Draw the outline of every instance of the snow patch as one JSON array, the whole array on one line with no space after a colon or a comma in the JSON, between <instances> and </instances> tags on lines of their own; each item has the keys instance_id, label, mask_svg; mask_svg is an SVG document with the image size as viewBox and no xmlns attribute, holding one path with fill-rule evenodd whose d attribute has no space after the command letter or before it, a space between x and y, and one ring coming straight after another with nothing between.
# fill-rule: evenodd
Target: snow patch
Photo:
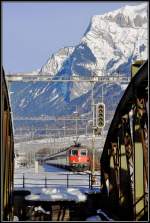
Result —
<instances>
[{"instance_id":1,"label":"snow patch","mask_svg":"<svg viewBox=\"0 0 150 223\"><path fill-rule=\"evenodd\" d=\"M57 187L58 188L39 189L38 191L33 188L32 190L32 194L29 195L24 198L27 200L34 200L51 201L69 201L82 202L86 201L87 197L87 195L83 194L80 190L80 189L71 188ZM36 194L37 193L39 194Z\"/></svg>"}]
</instances>

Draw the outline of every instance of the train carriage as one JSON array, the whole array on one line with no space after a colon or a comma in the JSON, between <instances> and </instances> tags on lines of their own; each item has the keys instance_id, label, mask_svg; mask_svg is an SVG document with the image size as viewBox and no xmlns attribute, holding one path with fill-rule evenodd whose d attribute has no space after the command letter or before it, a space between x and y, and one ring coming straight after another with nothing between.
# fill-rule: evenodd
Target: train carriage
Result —
<instances>
[{"instance_id":1,"label":"train carriage","mask_svg":"<svg viewBox=\"0 0 150 223\"><path fill-rule=\"evenodd\" d=\"M90 158L88 148L79 144L74 144L76 145L73 145L63 151L57 153L50 156L49 158L45 159L46 163L48 164L55 165L61 167L66 167L67 169L79 171L88 170L90 166Z\"/></svg>"}]
</instances>

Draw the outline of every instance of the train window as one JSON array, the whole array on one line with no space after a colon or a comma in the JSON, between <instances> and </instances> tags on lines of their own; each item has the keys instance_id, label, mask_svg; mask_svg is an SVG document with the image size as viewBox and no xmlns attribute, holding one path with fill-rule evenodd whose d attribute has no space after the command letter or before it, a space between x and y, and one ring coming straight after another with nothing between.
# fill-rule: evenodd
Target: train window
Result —
<instances>
[{"instance_id":1,"label":"train window","mask_svg":"<svg viewBox=\"0 0 150 223\"><path fill-rule=\"evenodd\" d=\"M80 155L82 156L86 156L87 154L87 150L83 149L81 150L80 151Z\"/></svg>"},{"instance_id":2,"label":"train window","mask_svg":"<svg viewBox=\"0 0 150 223\"><path fill-rule=\"evenodd\" d=\"M71 151L71 155L78 155L78 150L74 149L72 150Z\"/></svg>"}]
</instances>

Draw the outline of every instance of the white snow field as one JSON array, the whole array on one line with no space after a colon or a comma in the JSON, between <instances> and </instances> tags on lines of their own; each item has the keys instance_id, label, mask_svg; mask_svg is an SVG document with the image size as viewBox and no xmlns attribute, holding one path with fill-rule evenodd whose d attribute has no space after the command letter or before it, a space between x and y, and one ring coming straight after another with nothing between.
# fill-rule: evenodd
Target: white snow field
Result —
<instances>
[{"instance_id":1,"label":"white snow field","mask_svg":"<svg viewBox=\"0 0 150 223\"><path fill-rule=\"evenodd\" d=\"M15 169L14 184L14 189L17 190L28 190L32 193L30 195L26 196L25 200L30 200L35 201L33 200L50 201L69 201L82 202L86 201L87 197L87 194L95 193L99 193L100 191L100 183L99 185L95 185L94 184L92 188L89 188L89 175L90 174L81 172L82 173L73 173L62 169L47 165L42 165L44 166L39 166L38 173L36 172L34 167L27 168L25 167L20 167ZM24 176L24 188L23 185L23 174ZM46 187L45 184L45 177L46 179ZM98 174L98 172L96 173L94 174ZM67 182L68 180L68 184L67 186Z\"/></svg>"},{"instance_id":2,"label":"white snow field","mask_svg":"<svg viewBox=\"0 0 150 223\"><path fill-rule=\"evenodd\" d=\"M80 188L85 188L86 192L89 187L89 183L90 171L84 172L73 172L62 169L48 165L42 165L44 166L39 165L38 168L33 166L31 167L19 167L15 168L14 181L14 187L17 188L23 188L23 183L25 188L40 187L40 188L45 187L65 187L72 188L70 187ZM95 189L99 191L100 189L100 175L99 171L95 171L94 175L98 175L97 178L97 182L93 186L93 190ZM23 182L23 175L24 177L24 183Z\"/></svg>"}]
</instances>

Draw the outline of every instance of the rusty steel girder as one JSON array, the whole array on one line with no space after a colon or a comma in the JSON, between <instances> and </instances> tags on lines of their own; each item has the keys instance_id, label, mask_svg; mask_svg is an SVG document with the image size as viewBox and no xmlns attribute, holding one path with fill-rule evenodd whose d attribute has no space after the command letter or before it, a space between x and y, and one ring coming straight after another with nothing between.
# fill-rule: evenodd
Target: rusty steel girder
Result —
<instances>
[{"instance_id":1,"label":"rusty steel girder","mask_svg":"<svg viewBox=\"0 0 150 223\"><path fill-rule=\"evenodd\" d=\"M101 168L103 191L108 192L107 194L109 210L116 214L120 220L139 220L143 218L146 219L148 218L148 151L148 116L147 111L148 89L147 87L148 83L148 64L147 62L141 67L137 73L132 79L118 105L114 116L108 132L103 151L100 162L101 164Z\"/></svg>"}]
</instances>

